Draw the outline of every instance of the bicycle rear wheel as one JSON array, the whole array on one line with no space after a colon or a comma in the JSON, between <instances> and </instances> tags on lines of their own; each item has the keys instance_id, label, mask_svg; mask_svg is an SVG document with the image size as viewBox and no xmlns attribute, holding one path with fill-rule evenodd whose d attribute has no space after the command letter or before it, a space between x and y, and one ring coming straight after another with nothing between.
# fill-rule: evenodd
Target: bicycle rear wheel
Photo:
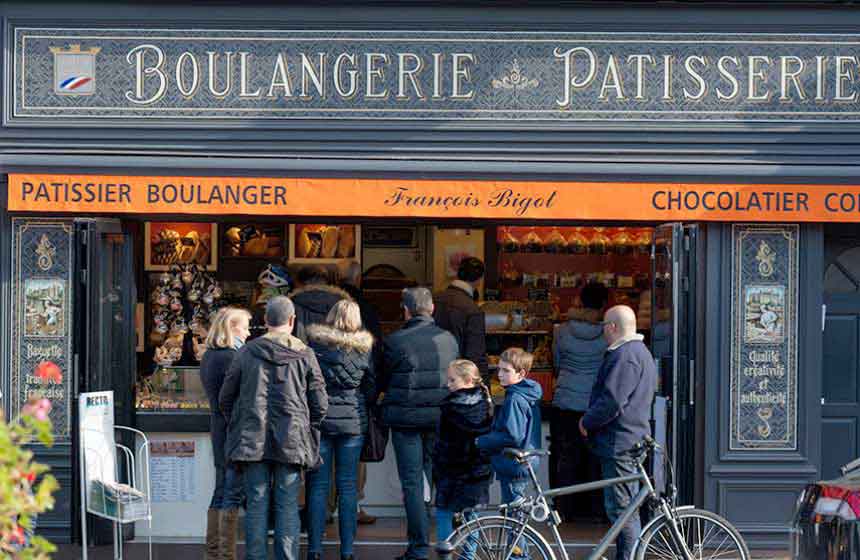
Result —
<instances>
[{"instance_id":1,"label":"bicycle rear wheel","mask_svg":"<svg viewBox=\"0 0 860 560\"><path fill-rule=\"evenodd\" d=\"M450 556L451 560L555 560L555 556L545 539L531 526L512 518L501 516L478 517L459 527L448 539L452 551Z\"/></svg>"},{"instance_id":2,"label":"bicycle rear wheel","mask_svg":"<svg viewBox=\"0 0 860 560\"><path fill-rule=\"evenodd\" d=\"M743 537L729 522L720 516L709 511L696 509L685 509L677 512L679 530L693 559L698 560L749 560L750 556ZM640 536L635 560L683 560L685 557L674 537L669 520L664 517L648 528Z\"/></svg>"}]
</instances>

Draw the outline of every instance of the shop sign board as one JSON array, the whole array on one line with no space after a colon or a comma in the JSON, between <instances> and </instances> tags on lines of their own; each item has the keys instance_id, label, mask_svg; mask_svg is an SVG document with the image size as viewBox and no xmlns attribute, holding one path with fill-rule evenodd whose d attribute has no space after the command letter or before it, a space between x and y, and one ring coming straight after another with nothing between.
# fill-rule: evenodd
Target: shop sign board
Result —
<instances>
[{"instance_id":1,"label":"shop sign board","mask_svg":"<svg viewBox=\"0 0 860 560\"><path fill-rule=\"evenodd\" d=\"M34 27L11 23L9 35L6 125L123 125L181 126L218 125L264 120L286 122L293 120L536 121L567 122L599 121L839 122L860 120L859 34L523 32L466 32L435 30L265 30L127 26L112 28Z\"/></svg>"},{"instance_id":2,"label":"shop sign board","mask_svg":"<svg viewBox=\"0 0 860 560\"><path fill-rule=\"evenodd\" d=\"M730 447L732 451L754 450L795 451L797 447L797 301L799 229L798 225L759 225L735 224L732 230L731 396L730 401L731 424Z\"/></svg>"},{"instance_id":3,"label":"shop sign board","mask_svg":"<svg viewBox=\"0 0 860 560\"><path fill-rule=\"evenodd\" d=\"M441 219L679 221L774 222L860 222L860 185L808 185L582 182L493 181L487 180L436 180L145 176L120 176L11 173L8 184L8 210L18 212L97 214L134 214L237 215L372 218L415 217Z\"/></svg>"},{"instance_id":4,"label":"shop sign board","mask_svg":"<svg viewBox=\"0 0 860 560\"><path fill-rule=\"evenodd\" d=\"M73 253L73 225L72 221L37 218L12 218L12 336L10 409L13 416L17 415L31 398L48 398L52 405L50 416L57 443L71 442L72 390L74 381L72 373L73 355L72 351Z\"/></svg>"}]
</instances>

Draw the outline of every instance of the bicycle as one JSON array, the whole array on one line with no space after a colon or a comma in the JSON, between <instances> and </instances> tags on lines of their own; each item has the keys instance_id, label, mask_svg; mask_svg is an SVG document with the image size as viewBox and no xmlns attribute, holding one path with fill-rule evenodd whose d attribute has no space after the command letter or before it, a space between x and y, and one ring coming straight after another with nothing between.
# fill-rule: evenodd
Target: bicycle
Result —
<instances>
[{"instance_id":1,"label":"bicycle","mask_svg":"<svg viewBox=\"0 0 860 560\"><path fill-rule=\"evenodd\" d=\"M529 461L530 457L548 455L547 451L535 450L526 452L509 448L504 450L505 455L527 466L535 494L498 506L500 515L478 516L479 508L462 512L459 519L463 522L438 549L440 556L460 560L518 560L526 558L558 560L556 553L542 534L532 526L532 522L547 525L563 560L570 560L558 530L562 520L551 504L555 497L595 490L635 481L641 482L640 491L589 555L587 560L600 560L628 521L648 502L660 513L642 528L631 555L634 560L750 560L749 551L740 533L726 520L717 514L690 506L675 506L676 492L673 485L669 485L668 497L659 495L644 466L648 454L662 448L649 436L627 453L638 465L638 474L543 491Z\"/></svg>"}]
</instances>

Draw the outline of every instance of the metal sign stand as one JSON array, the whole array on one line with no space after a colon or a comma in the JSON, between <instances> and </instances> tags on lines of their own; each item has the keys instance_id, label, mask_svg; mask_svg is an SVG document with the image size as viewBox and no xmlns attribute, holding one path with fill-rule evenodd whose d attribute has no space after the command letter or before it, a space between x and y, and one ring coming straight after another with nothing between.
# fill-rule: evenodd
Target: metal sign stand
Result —
<instances>
[{"instance_id":1,"label":"metal sign stand","mask_svg":"<svg viewBox=\"0 0 860 560\"><path fill-rule=\"evenodd\" d=\"M79 406L82 410L80 431L81 513L82 559L88 560L87 513L113 521L114 545L114 560L123 560L122 530L123 524L146 520L149 524L148 553L152 560L152 528L149 441L143 432L126 426L112 425L113 391L96 393L81 393ZM89 419L84 412L89 398L97 398L100 406L110 407L109 413L101 417L102 425L98 427L84 423ZM127 447L115 442L114 430L124 430L140 438L141 443L137 448L137 454ZM95 443L88 445L87 440L88 431ZM136 465L135 457L140 457L140 471ZM117 482L123 478L127 480L128 484Z\"/></svg>"}]
</instances>

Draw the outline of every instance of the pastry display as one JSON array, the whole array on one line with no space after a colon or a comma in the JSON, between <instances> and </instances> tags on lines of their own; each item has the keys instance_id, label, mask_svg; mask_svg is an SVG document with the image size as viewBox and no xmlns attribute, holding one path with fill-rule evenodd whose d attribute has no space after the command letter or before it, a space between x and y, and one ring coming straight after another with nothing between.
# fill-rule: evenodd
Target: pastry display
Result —
<instances>
[{"instance_id":1,"label":"pastry display","mask_svg":"<svg viewBox=\"0 0 860 560\"><path fill-rule=\"evenodd\" d=\"M604 232L604 228L600 227L594 228L594 233L589 242L589 251L591 254L602 255L608 254L611 242Z\"/></svg>"},{"instance_id":2,"label":"pastry display","mask_svg":"<svg viewBox=\"0 0 860 560\"><path fill-rule=\"evenodd\" d=\"M577 227L567 239L567 249L570 254L588 254L588 247L589 243L587 238L582 234L582 229Z\"/></svg>"},{"instance_id":3,"label":"pastry display","mask_svg":"<svg viewBox=\"0 0 860 560\"><path fill-rule=\"evenodd\" d=\"M321 229L322 245L321 243L320 256L323 258L333 258L337 252L338 242L338 228L333 226L329 226Z\"/></svg>"},{"instance_id":4,"label":"pastry display","mask_svg":"<svg viewBox=\"0 0 860 560\"><path fill-rule=\"evenodd\" d=\"M212 239L207 226L201 232L198 224L185 224L181 229L192 228L184 234L173 227L164 227L149 238L150 264L165 267L177 264L195 264L201 266L208 266L212 264ZM148 229L151 224L147 224Z\"/></svg>"},{"instance_id":5,"label":"pastry display","mask_svg":"<svg viewBox=\"0 0 860 560\"><path fill-rule=\"evenodd\" d=\"M319 258L322 247L322 236L320 232L305 228L300 235L296 245L296 256L302 258Z\"/></svg>"},{"instance_id":6,"label":"pastry display","mask_svg":"<svg viewBox=\"0 0 860 560\"><path fill-rule=\"evenodd\" d=\"M246 225L244 226L233 226L227 229L224 234L224 250L226 255L231 256L264 257L273 257L284 256L282 226L264 226Z\"/></svg>"},{"instance_id":7,"label":"pastry display","mask_svg":"<svg viewBox=\"0 0 860 560\"><path fill-rule=\"evenodd\" d=\"M520 243L518 239L512 234L509 228L503 228L500 243L503 251L507 253L515 253L520 251Z\"/></svg>"},{"instance_id":8,"label":"pastry display","mask_svg":"<svg viewBox=\"0 0 860 560\"><path fill-rule=\"evenodd\" d=\"M621 227L611 236L611 248L613 253L620 255L628 255L633 252L635 244L633 239L625 228Z\"/></svg>"},{"instance_id":9,"label":"pastry display","mask_svg":"<svg viewBox=\"0 0 860 560\"><path fill-rule=\"evenodd\" d=\"M546 238L544 242L544 248L547 253L561 253L565 251L567 247L567 242L557 228L553 228L549 235Z\"/></svg>"},{"instance_id":10,"label":"pastry display","mask_svg":"<svg viewBox=\"0 0 860 560\"><path fill-rule=\"evenodd\" d=\"M317 258L328 259L340 258L338 259L354 258L356 254L357 241L356 236L356 225L340 225L336 226L324 225L306 225L297 227L297 238L295 242L295 256L299 258L313 259Z\"/></svg>"},{"instance_id":11,"label":"pastry display","mask_svg":"<svg viewBox=\"0 0 860 560\"><path fill-rule=\"evenodd\" d=\"M166 265L174 264L178 260L181 247L181 237L179 233L170 229L163 229L156 235L151 238L152 258L153 264Z\"/></svg>"},{"instance_id":12,"label":"pastry display","mask_svg":"<svg viewBox=\"0 0 860 560\"><path fill-rule=\"evenodd\" d=\"M354 226L348 225L341 225L337 227L338 239L338 245L336 255L339 258L350 258L355 257L356 241L356 230Z\"/></svg>"}]
</instances>

